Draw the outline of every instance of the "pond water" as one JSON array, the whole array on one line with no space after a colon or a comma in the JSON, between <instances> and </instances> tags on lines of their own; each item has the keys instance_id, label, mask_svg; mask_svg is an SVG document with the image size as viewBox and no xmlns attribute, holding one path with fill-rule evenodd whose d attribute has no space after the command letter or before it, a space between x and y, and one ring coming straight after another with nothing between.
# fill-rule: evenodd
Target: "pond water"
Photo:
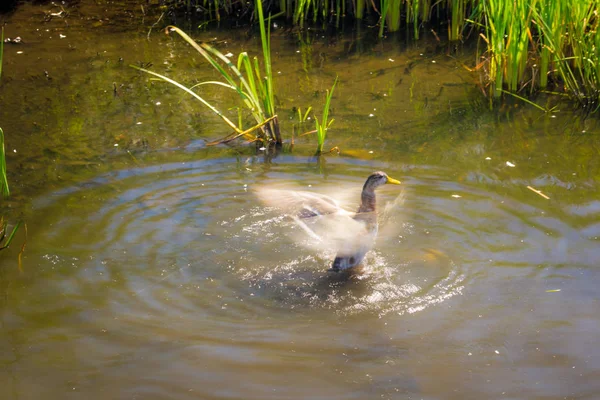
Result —
<instances>
[{"instance_id":1,"label":"pond water","mask_svg":"<svg viewBox=\"0 0 600 400\"><path fill-rule=\"evenodd\" d=\"M0 399L307 399L595 399L600 391L600 307L598 290L600 249L599 128L594 118L583 118L565 108L550 114L517 103L492 113L477 88L478 77L461 66L474 60L469 49L450 52L430 37L416 43L395 37L373 42L369 27L332 35L273 29L273 46L278 102L286 144L281 152L265 154L250 147L206 147L207 142L230 133L221 122L172 86L155 82L126 65L151 61L152 69L188 83L217 78L183 41L160 33L161 22L151 31L160 14L126 4L82 1L65 7L66 14L49 18L48 13L62 11L51 5L25 5L6 19L6 37L22 36L23 43L6 45L1 89L0 125L5 131L12 196L3 203L3 214L12 221L22 215L29 229L21 267L16 259L25 236L22 230L0 260ZM327 271L335 254L327 249L307 248L298 237L298 229L277 210L260 205L254 190L272 185L345 197L355 207L366 176L382 169L403 184L378 189L382 228L376 245L364 261L364 273L350 279ZM320 109L336 75L341 79L334 96L327 147L339 146L341 153L314 159L315 137L297 135L314 125L297 125L295 107ZM259 53L257 38L243 29L194 32L194 36L234 53ZM216 90L209 93L224 110L236 99ZM293 128L296 136L293 151L289 144Z\"/></svg>"}]
</instances>

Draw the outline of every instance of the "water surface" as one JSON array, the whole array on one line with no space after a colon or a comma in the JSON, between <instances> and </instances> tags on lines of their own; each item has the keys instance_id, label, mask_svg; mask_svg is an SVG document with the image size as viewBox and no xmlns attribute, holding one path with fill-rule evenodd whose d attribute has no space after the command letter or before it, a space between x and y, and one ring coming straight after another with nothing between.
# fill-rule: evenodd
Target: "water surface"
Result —
<instances>
[{"instance_id":1,"label":"water surface","mask_svg":"<svg viewBox=\"0 0 600 400\"><path fill-rule=\"evenodd\" d=\"M147 30L156 21L133 9L105 20L101 11L84 2L70 10L70 18L43 22L43 6L25 6L8 18L7 36L21 35L27 43L6 47L0 122L6 132L13 196L4 206L6 216L24 215L29 229L21 270L16 263L23 232L0 261L0 392L2 398L179 399L367 399L594 399L600 391L598 268L600 227L597 124L567 111L547 114L518 105L492 113L477 92L476 77L460 66L471 54L449 54L434 41L359 41L358 33L313 36L275 29L273 43L280 113L287 141L283 152L268 155L249 147L209 148L204 143L229 132L219 121L171 87L155 83L127 67L128 63L153 62L153 68L187 82L215 78L182 42ZM383 228L374 250L366 257L364 274L349 280L328 272L334 252L299 244L297 228L277 210L261 206L252 190L267 185L346 195L354 206L365 177L379 169L404 182L401 187L385 187L378 190ZM314 138L296 135L313 125L297 126L293 152L289 148L296 107L319 109L336 75L341 79L332 103L334 122L327 143L342 150L318 160L313 157ZM256 38L241 31L196 32L204 41L216 37L231 53L258 52ZM216 100L221 106L233 100L225 96Z\"/></svg>"}]
</instances>

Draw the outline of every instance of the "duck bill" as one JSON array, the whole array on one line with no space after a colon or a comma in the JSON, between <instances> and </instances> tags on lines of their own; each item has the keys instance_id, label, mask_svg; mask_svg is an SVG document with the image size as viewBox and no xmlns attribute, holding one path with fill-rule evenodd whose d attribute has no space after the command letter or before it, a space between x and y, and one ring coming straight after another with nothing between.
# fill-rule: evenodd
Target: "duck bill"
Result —
<instances>
[{"instance_id":1,"label":"duck bill","mask_svg":"<svg viewBox=\"0 0 600 400\"><path fill-rule=\"evenodd\" d=\"M400 185L401 183L401 182L397 180L390 177L388 177L387 183L390 184Z\"/></svg>"}]
</instances>

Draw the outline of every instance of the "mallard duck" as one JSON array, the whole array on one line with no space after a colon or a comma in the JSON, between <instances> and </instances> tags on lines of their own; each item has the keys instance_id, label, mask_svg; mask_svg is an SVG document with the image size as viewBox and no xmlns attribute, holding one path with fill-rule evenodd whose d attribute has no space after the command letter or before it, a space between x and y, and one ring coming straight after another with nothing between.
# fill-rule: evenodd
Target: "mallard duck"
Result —
<instances>
[{"instance_id":1,"label":"mallard duck","mask_svg":"<svg viewBox=\"0 0 600 400\"><path fill-rule=\"evenodd\" d=\"M285 210L302 229L313 238L324 244L326 248L338 251L329 271L338 272L343 271L360 265L368 251L373 247L378 231L378 222L375 189L385 184L393 184L398 185L402 182L390 177L384 172L379 171L371 174L367 179L362 189L360 206L356 212L350 212L342 208L338 201L328 196L311 192L270 189L263 189L256 192L259 198L267 205Z\"/></svg>"}]
</instances>

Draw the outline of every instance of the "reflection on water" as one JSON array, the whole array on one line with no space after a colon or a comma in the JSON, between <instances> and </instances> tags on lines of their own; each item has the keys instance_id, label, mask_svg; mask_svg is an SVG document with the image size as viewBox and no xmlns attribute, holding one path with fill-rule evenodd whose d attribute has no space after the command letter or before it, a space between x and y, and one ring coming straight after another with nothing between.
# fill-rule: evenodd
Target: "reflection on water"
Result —
<instances>
[{"instance_id":1,"label":"reflection on water","mask_svg":"<svg viewBox=\"0 0 600 400\"><path fill-rule=\"evenodd\" d=\"M7 36L21 35L26 43L22 55L7 45L1 92L12 100L0 108L0 123L6 135L14 203L4 203L6 214L23 211L30 229L21 272L16 261L19 245L4 251L0 263L0 398L5 399L149 399L372 399L554 399L595 398L600 391L600 307L597 290L600 228L599 164L596 120L575 118L567 112L543 115L516 104L497 113L489 112L474 91L474 78L456 61L470 54L449 54L426 40L415 45L390 39L366 45L353 34L325 38L274 30L273 47L280 118L285 132L309 130L311 126L296 126L294 107L320 107L324 91L339 74L332 114L336 118L326 142L343 150L316 163L313 137L296 135L294 153L255 155L252 149L205 148L205 141L228 134L220 122L172 89L148 81L126 67L128 63L152 61L156 69L184 82L215 78L196 64L185 44L157 34L147 41L146 21L117 32L85 22L95 5L77 2L81 19L55 20L30 28L41 6L28 5L7 24ZM393 191L379 190L382 226L376 246L365 258L363 274L351 277L328 272L334 251L302 243L297 227L273 209L261 207L252 191L265 183L345 196L354 204L367 174L382 169L403 182L402 202ZM217 31L197 34L234 53L258 51L257 42L243 34ZM544 192L548 200L526 186Z\"/></svg>"}]
</instances>

